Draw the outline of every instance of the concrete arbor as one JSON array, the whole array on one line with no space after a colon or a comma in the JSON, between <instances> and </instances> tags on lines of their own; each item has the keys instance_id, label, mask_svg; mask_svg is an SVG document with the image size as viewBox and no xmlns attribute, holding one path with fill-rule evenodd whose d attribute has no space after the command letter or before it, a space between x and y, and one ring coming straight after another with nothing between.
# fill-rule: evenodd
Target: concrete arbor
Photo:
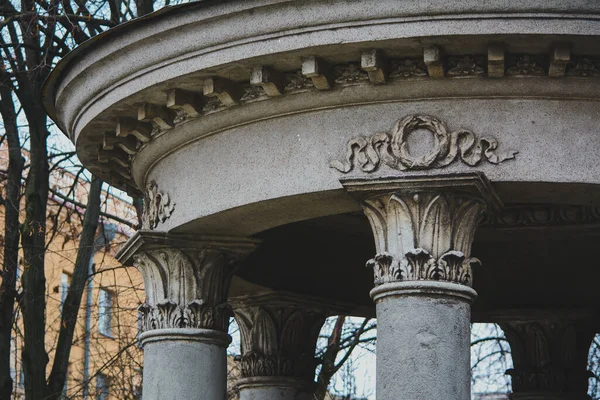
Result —
<instances>
[{"instance_id":1,"label":"concrete arbor","mask_svg":"<svg viewBox=\"0 0 600 400\"><path fill-rule=\"evenodd\" d=\"M144 198L143 229L121 252L122 260L143 272L149 297L144 305L145 400L169 396L222 398L227 323L232 307L242 327L244 379L240 387L243 398L301 398L308 396L314 367L309 360L318 324L330 313L378 317L378 399L468 399L469 395L469 322L498 322L504 327L514 352L514 399L585 399L585 349L598 327L600 270L593 250L600 239L600 174L598 170L600 79L600 5L588 0L458 1L379 1L253 0L195 3L172 8L112 30L78 48L61 62L47 83L44 98L49 113L76 144L80 159L91 171L117 187Z\"/></svg>"}]
</instances>

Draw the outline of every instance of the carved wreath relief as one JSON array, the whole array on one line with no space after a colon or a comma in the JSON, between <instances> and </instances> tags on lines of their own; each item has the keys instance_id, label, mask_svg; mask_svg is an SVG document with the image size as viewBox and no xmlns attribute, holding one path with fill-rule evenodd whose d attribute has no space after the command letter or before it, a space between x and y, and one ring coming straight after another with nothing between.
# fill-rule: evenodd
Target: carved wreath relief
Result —
<instances>
[{"instance_id":1,"label":"carved wreath relief","mask_svg":"<svg viewBox=\"0 0 600 400\"><path fill-rule=\"evenodd\" d=\"M498 141L492 137L477 138L473 132L462 129L450 133L442 121L434 117L426 115L416 115L406 117L397 122L391 133L379 132L367 137L357 137L350 140L347 144L346 156L344 161L332 160L330 166L343 173L347 173L358 167L364 172L372 172L376 170L383 164L391 168L399 170L413 170L445 167L453 162L458 158L470 166L476 166L484 159L493 164L497 164L506 160L515 158L517 151L511 151L501 154L497 154ZM411 133L421 129L427 130L433 134L434 143L429 152L421 156L415 156L410 153L408 143L408 138Z\"/></svg>"},{"instance_id":2,"label":"carved wreath relief","mask_svg":"<svg viewBox=\"0 0 600 400\"><path fill-rule=\"evenodd\" d=\"M144 199L144 203L142 221L142 228L147 229L153 229L157 226L159 222L165 222L170 217L174 210L175 203L173 203L167 193L159 191L156 182L151 182L147 185Z\"/></svg>"}]
</instances>

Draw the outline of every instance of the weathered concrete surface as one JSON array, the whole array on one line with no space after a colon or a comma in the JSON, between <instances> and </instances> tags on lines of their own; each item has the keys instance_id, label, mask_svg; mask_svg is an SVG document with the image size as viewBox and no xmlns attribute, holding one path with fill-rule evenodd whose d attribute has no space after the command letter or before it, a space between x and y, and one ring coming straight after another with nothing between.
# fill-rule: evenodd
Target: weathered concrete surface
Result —
<instances>
[{"instance_id":1,"label":"weathered concrete surface","mask_svg":"<svg viewBox=\"0 0 600 400\"><path fill-rule=\"evenodd\" d=\"M385 284L374 289L371 293L377 304L377 378L376 387L378 400L440 400L471 400L470 337L470 301L475 297L475 291L461 285L422 281Z\"/></svg>"},{"instance_id":2,"label":"weathered concrete surface","mask_svg":"<svg viewBox=\"0 0 600 400\"><path fill-rule=\"evenodd\" d=\"M339 178L344 175L329 166L330 160L342 160L345 155L347 141L355 137L390 131L398 120L408 115L422 114L435 116L446 123L449 130L468 129L478 135L494 137L499 141L498 151L517 150L516 158L497 165L482 162L474 168L462 163L456 163L444 168L409 172L413 174L433 174L481 171L498 186L499 195L507 202L524 203L567 202L571 204L589 204L600 199L600 188L588 187L582 191L568 190L568 197L558 198L562 192L553 187L542 188L527 184L533 182L599 185L600 177L595 155L600 145L597 122L600 118L600 108L597 101L583 101L487 99L410 101L335 108L256 122L192 142L170 154L163 153L180 135L190 137L219 116L215 115L188 124L157 138L135 158L133 172L139 181L153 180L177 202L177 211L159 228L169 230L199 219L198 223L185 228L190 231L205 229L209 232L245 235L298 220L345 212L358 211L359 207L341 189ZM384 166L368 175L375 177L403 174ZM230 219L225 215L213 222L201 220L230 210L236 210ZM511 186L527 182L518 190L510 190ZM348 87L344 92L355 93L360 89ZM380 90L401 90L388 85ZM179 184L186 180L194 181L189 185ZM201 170L203 179L194 179ZM353 171L350 175L367 175ZM243 112L241 108L228 113ZM502 192L503 182L508 191ZM203 199L199 208L197 199Z\"/></svg>"},{"instance_id":3,"label":"weathered concrete surface","mask_svg":"<svg viewBox=\"0 0 600 400\"><path fill-rule=\"evenodd\" d=\"M226 381L227 377L226 354L226 348L230 341L229 336L221 332L217 331L194 329L166 329L150 331L142 334L141 339L144 349L143 396L144 400L163 400L170 399L175 400L226 399Z\"/></svg>"}]
</instances>

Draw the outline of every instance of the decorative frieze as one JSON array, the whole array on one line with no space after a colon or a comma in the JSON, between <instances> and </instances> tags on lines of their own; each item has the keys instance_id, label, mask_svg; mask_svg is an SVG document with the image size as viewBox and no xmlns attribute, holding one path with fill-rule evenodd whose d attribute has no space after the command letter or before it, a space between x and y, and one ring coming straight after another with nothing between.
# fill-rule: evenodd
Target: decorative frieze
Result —
<instances>
[{"instance_id":1,"label":"decorative frieze","mask_svg":"<svg viewBox=\"0 0 600 400\"><path fill-rule=\"evenodd\" d=\"M506 74L510 76L544 76L546 73L546 62L544 56L530 55L510 55L508 59L508 64Z\"/></svg>"},{"instance_id":2,"label":"decorative frieze","mask_svg":"<svg viewBox=\"0 0 600 400\"><path fill-rule=\"evenodd\" d=\"M334 68L335 83L345 85L351 85L369 82L369 76L367 72L362 70L359 65L354 63L349 63L351 64L337 65Z\"/></svg>"},{"instance_id":3,"label":"decorative frieze","mask_svg":"<svg viewBox=\"0 0 600 400\"><path fill-rule=\"evenodd\" d=\"M266 97L265 93L261 86L254 86L251 85L244 87L244 93L241 98L240 101L246 101L244 102L253 101L259 99L262 97Z\"/></svg>"},{"instance_id":4,"label":"decorative frieze","mask_svg":"<svg viewBox=\"0 0 600 400\"><path fill-rule=\"evenodd\" d=\"M537 205L513 205L505 207L500 213L488 214L482 223L482 227L505 228L514 228L537 227L582 225L595 225L600 224L600 208L587 206L557 205L545 204L547 205Z\"/></svg>"},{"instance_id":5,"label":"decorative frieze","mask_svg":"<svg viewBox=\"0 0 600 400\"><path fill-rule=\"evenodd\" d=\"M514 368L509 369L506 373L512 377L513 394L511 398L518 399L546 398L559 399L590 399L587 395L588 379L591 375L587 368L587 362L589 347L596 331L590 326L596 317L591 317L575 321L571 316L565 315L564 318L550 318L530 321L526 320L499 322L510 344Z\"/></svg>"},{"instance_id":6,"label":"decorative frieze","mask_svg":"<svg viewBox=\"0 0 600 400\"><path fill-rule=\"evenodd\" d=\"M453 132L449 132L446 126L441 120L429 115L415 115L406 117L398 121L390 133L381 132L365 137L357 137L348 141L345 161L331 161L330 166L343 173L347 173L357 167L363 172L374 172L382 165L399 170L411 170L441 168L451 164L458 159L470 166L476 166L484 159L493 164L498 164L506 160L515 158L517 151L510 151L503 153L497 154L498 141L492 137L478 138L473 132L462 129ZM430 132L433 138L433 145L425 155L415 156L409 151L408 140L410 135L417 130L425 130Z\"/></svg>"},{"instance_id":7,"label":"decorative frieze","mask_svg":"<svg viewBox=\"0 0 600 400\"><path fill-rule=\"evenodd\" d=\"M158 190L157 184L153 181L148 183L144 197L144 204L142 218L142 225L143 229L153 229L157 227L160 222L164 223L171 215L174 210L175 203L171 201L170 196L165 192Z\"/></svg>"},{"instance_id":8,"label":"decorative frieze","mask_svg":"<svg viewBox=\"0 0 600 400\"><path fill-rule=\"evenodd\" d=\"M422 60L413 59L409 58L398 60L393 60L391 64L391 68L390 79L402 79L415 78L426 77L428 76L426 67Z\"/></svg>"},{"instance_id":9,"label":"decorative frieze","mask_svg":"<svg viewBox=\"0 0 600 400\"><path fill-rule=\"evenodd\" d=\"M315 348L319 333L327 315L325 302L310 301L297 296L275 293L267 293L231 299L230 303L240 330L241 340L241 355L239 359L241 367L241 373L243 378L273 376L299 378L309 381L313 380L317 361L315 357Z\"/></svg>"},{"instance_id":10,"label":"decorative frieze","mask_svg":"<svg viewBox=\"0 0 600 400\"><path fill-rule=\"evenodd\" d=\"M310 90L315 88L313 81L308 77L304 76L300 70L298 71L285 74L285 79L286 83L284 89L285 92L294 92Z\"/></svg>"},{"instance_id":11,"label":"decorative frieze","mask_svg":"<svg viewBox=\"0 0 600 400\"><path fill-rule=\"evenodd\" d=\"M480 76L486 74L485 63L485 57L465 55L467 56L455 57L448 57L448 68L447 75L451 77Z\"/></svg>"},{"instance_id":12,"label":"decorative frieze","mask_svg":"<svg viewBox=\"0 0 600 400\"><path fill-rule=\"evenodd\" d=\"M387 83L391 81L405 81L430 78L476 77L533 76L600 78L600 63L595 56L572 56L569 47L565 45L554 48L550 58L542 54L515 54L505 53L505 47L499 43L489 45L488 54L457 55L445 54L442 47L434 45L423 48L423 57L413 58L385 59L380 48L363 52L360 59L331 67L326 61L315 56L303 57L299 71L279 71L262 65L249 70L251 80L244 82L231 81L220 77L209 78L201 82L202 94L178 88L167 90L165 105L143 103L133 111L137 112L139 120L128 117L119 117L114 135L109 133L104 142L98 158L100 164L108 164L100 168L114 171L127 180L119 185L124 190L130 187L137 192L130 171L131 158L156 135L182 124L216 112L221 112L233 106L290 94L348 86ZM384 163L396 169L405 170L443 166L445 158L438 158L429 165L412 164L411 160L398 156L395 147L390 147L391 136L386 134L377 134L353 139L347 145L356 151L356 162L364 172L371 172ZM456 131L459 154L463 161L477 163L485 158L494 164L513 157L516 152L494 157L496 143L494 138L475 138L470 131ZM334 167L342 171L355 168L347 161L343 163L333 162ZM467 148L472 150L474 157L461 157L468 152ZM123 179L117 178L115 184ZM127 155L122 157L121 150Z\"/></svg>"},{"instance_id":13,"label":"decorative frieze","mask_svg":"<svg viewBox=\"0 0 600 400\"><path fill-rule=\"evenodd\" d=\"M573 63L568 67L566 75L576 77L600 77L600 60L596 60L592 58L588 57L577 57Z\"/></svg>"},{"instance_id":14,"label":"decorative frieze","mask_svg":"<svg viewBox=\"0 0 600 400\"><path fill-rule=\"evenodd\" d=\"M195 238L148 231L138 231L117 255L120 262L133 264L140 272L143 277L147 300L139 307L142 314L142 325L144 330L175 328L191 328L212 329L226 332L231 312L226 303L226 298L233 272L241 260L256 247L257 242L249 239L222 237L201 237Z\"/></svg>"}]
</instances>

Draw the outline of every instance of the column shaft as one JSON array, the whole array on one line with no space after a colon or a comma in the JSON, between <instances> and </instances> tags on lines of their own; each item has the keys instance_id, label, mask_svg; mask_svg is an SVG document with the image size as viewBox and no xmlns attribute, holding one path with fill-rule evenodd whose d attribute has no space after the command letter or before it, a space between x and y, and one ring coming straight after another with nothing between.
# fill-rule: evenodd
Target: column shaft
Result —
<instances>
[{"instance_id":1,"label":"column shaft","mask_svg":"<svg viewBox=\"0 0 600 400\"><path fill-rule=\"evenodd\" d=\"M441 290L446 291L451 284L424 283L415 285L398 285L398 291L389 291L382 297L376 298L378 322L377 329L377 398L411 400L437 399L470 400L470 301L458 292L456 296L435 294ZM468 297L471 292L464 292Z\"/></svg>"},{"instance_id":2,"label":"column shaft","mask_svg":"<svg viewBox=\"0 0 600 400\"><path fill-rule=\"evenodd\" d=\"M229 342L229 336L221 332L209 330L183 329L149 331L141 336L144 349L143 393L144 399L174 399L183 400L210 399L226 399L227 363L225 350Z\"/></svg>"}]
</instances>

